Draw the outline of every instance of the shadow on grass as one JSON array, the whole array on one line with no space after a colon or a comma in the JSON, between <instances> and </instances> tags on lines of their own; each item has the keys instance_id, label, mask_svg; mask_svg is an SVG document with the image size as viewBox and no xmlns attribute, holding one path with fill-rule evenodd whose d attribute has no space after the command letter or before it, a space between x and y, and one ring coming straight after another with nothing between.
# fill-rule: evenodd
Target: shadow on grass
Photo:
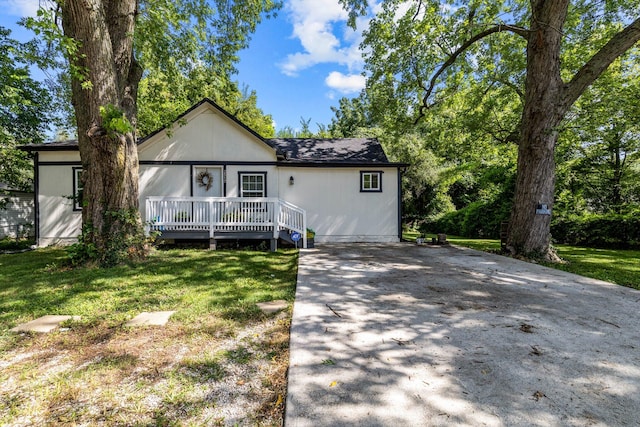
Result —
<instances>
[{"instance_id":1,"label":"shadow on grass","mask_svg":"<svg viewBox=\"0 0 640 427\"><path fill-rule=\"evenodd\" d=\"M63 267L67 255L60 249L43 249L22 254L0 255L0 328L7 329L18 323L30 320L46 314L68 314L82 316L84 325L105 321L116 327L138 312L147 311L178 310L174 318L186 323L194 321L202 314L216 312L225 318L241 324L261 314L254 303L276 299L293 300L297 270L297 251L289 250L272 253L241 251L208 251L186 250L158 251L141 263L105 269L93 268L67 269Z\"/></svg>"}]
</instances>

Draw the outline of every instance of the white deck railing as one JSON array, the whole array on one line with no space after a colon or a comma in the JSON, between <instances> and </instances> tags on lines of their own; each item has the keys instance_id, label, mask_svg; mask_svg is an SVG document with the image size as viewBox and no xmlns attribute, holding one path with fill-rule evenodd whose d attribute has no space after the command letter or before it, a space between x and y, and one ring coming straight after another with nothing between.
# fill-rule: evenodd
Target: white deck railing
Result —
<instances>
[{"instance_id":1,"label":"white deck railing","mask_svg":"<svg viewBox=\"0 0 640 427\"><path fill-rule=\"evenodd\" d=\"M287 230L300 233L303 241L303 247L307 248L306 227L306 211L292 204L276 198L244 198L206 197L146 197L146 219L148 231L208 231L210 238L214 238L215 232L273 232L273 238L277 239L281 230Z\"/></svg>"}]
</instances>

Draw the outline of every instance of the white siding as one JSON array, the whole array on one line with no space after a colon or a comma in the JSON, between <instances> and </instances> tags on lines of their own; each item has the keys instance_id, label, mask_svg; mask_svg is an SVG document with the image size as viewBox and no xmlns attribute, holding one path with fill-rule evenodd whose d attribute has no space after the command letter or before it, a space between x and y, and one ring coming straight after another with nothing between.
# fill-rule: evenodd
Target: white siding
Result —
<instances>
[{"instance_id":1,"label":"white siding","mask_svg":"<svg viewBox=\"0 0 640 427\"><path fill-rule=\"evenodd\" d=\"M145 198L151 196L182 196L186 197L190 196L190 184L191 174L189 165L141 165L139 172L139 203L141 215L143 222L146 217L145 206Z\"/></svg>"},{"instance_id":2,"label":"white siding","mask_svg":"<svg viewBox=\"0 0 640 427\"><path fill-rule=\"evenodd\" d=\"M299 168L281 167L279 172L280 178L280 198L299 206L307 211L307 227L316 231L316 242L398 242L398 201L397 196L398 174L396 168L363 167L359 168ZM385 171L382 175L382 192L366 193L360 192L360 170L376 170ZM294 176L294 185L289 184L290 176Z\"/></svg>"},{"instance_id":3,"label":"white siding","mask_svg":"<svg viewBox=\"0 0 640 427\"><path fill-rule=\"evenodd\" d=\"M141 144L139 151L140 160L175 161L211 160L220 161L276 161L275 150L221 113L216 111L206 103L187 116L187 124L183 126L176 125L168 135L163 131Z\"/></svg>"},{"instance_id":4,"label":"white siding","mask_svg":"<svg viewBox=\"0 0 640 427\"><path fill-rule=\"evenodd\" d=\"M186 125L176 127L168 134L163 131L152 137L139 146L140 172L140 203L142 218L145 218L145 199L149 196L192 196L192 163L225 166L225 197L239 196L239 172L267 172L267 197L277 197L306 209L308 226L316 231L316 242L383 242L398 241L398 173L395 167L332 168L275 166L276 158L275 151L254 135L206 102L185 116ZM81 228L81 212L73 210L72 200L66 198L73 193L72 167L80 165L79 153L75 151L62 152L40 152L40 162L67 162L63 165L41 165L39 169L40 245L75 242ZM360 173L364 170L382 170L382 192L360 193ZM290 176L294 177L295 185L288 184ZM179 164L162 164L162 162L175 162Z\"/></svg>"},{"instance_id":5,"label":"white siding","mask_svg":"<svg viewBox=\"0 0 640 427\"><path fill-rule=\"evenodd\" d=\"M54 244L69 244L75 242L81 230L81 211L73 211L73 201L69 198L73 193L73 181L72 166L66 165L55 166L51 165L40 165L39 170L39 197L38 195L40 230L38 244L42 246Z\"/></svg>"},{"instance_id":6,"label":"white siding","mask_svg":"<svg viewBox=\"0 0 640 427\"><path fill-rule=\"evenodd\" d=\"M267 184L267 192L266 197L279 197L279 175L276 166L248 165L230 165L225 169L227 170L226 174L227 178L226 184L226 197L238 197L240 194L239 172L260 173L266 172Z\"/></svg>"},{"instance_id":7,"label":"white siding","mask_svg":"<svg viewBox=\"0 0 640 427\"><path fill-rule=\"evenodd\" d=\"M9 195L7 204L5 210L0 210L0 238L8 237L15 238L18 230L21 236L25 233L31 236L34 234L33 226L34 224L33 194L17 192Z\"/></svg>"}]
</instances>

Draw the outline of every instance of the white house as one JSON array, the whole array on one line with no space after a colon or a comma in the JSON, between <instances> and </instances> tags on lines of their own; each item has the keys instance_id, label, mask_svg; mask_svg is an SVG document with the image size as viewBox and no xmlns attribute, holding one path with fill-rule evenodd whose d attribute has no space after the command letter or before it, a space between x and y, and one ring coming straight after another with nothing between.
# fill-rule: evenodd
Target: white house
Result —
<instances>
[{"instance_id":1,"label":"white house","mask_svg":"<svg viewBox=\"0 0 640 427\"><path fill-rule=\"evenodd\" d=\"M315 231L315 242L396 242L401 238L401 172L406 165L389 162L379 142L372 138L320 139L265 139L210 100L205 99L182 114L173 129L161 129L139 141L138 148L140 169L139 178L141 217L165 238L183 237L220 239L242 237L242 233L261 233L274 239L297 230L304 237L306 227ZM71 196L81 193L81 163L76 140L21 147L34 154L35 180L35 232L38 245L63 244L75 241L81 230L81 204Z\"/></svg>"}]
</instances>

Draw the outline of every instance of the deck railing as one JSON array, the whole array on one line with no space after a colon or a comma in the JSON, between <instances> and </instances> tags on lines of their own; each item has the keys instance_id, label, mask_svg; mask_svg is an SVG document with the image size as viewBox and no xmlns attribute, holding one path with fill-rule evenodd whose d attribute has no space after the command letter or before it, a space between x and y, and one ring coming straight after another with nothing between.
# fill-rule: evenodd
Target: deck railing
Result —
<instances>
[{"instance_id":1,"label":"deck railing","mask_svg":"<svg viewBox=\"0 0 640 427\"><path fill-rule=\"evenodd\" d=\"M306 229L306 214L305 210L285 201L275 198L251 198L201 197L154 197L146 197L146 220L149 231L208 231L210 238L214 238L216 232L273 232L273 238L278 238L280 231L285 230L300 233L303 241L303 247L307 248Z\"/></svg>"}]
</instances>

